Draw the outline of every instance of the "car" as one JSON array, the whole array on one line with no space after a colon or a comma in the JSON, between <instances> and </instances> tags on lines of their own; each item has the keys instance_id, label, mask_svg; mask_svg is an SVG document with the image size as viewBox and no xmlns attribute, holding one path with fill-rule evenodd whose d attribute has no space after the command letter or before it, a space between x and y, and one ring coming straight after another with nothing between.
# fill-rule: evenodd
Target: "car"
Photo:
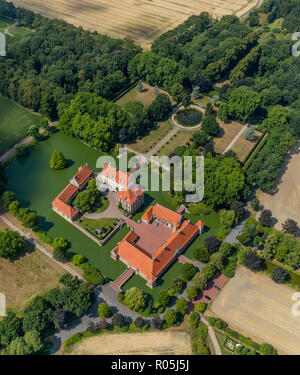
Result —
<instances>
[{"instance_id":1,"label":"car","mask_svg":"<svg viewBox=\"0 0 300 375\"><path fill-rule=\"evenodd\" d=\"M208 300L211 301L211 298L209 296L205 295L204 297Z\"/></svg>"},{"instance_id":2,"label":"car","mask_svg":"<svg viewBox=\"0 0 300 375\"><path fill-rule=\"evenodd\" d=\"M219 287L216 285L214 285L214 288L219 291L221 290L220 287Z\"/></svg>"}]
</instances>

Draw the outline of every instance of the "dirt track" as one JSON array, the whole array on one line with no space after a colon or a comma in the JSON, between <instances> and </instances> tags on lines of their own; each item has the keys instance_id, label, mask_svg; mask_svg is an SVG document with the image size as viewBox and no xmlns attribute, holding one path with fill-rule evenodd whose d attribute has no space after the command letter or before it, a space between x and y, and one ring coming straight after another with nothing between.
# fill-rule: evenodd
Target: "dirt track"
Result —
<instances>
[{"instance_id":1,"label":"dirt track","mask_svg":"<svg viewBox=\"0 0 300 375\"><path fill-rule=\"evenodd\" d=\"M15 5L24 7L51 18L60 18L76 25L84 28L101 32L117 38L127 37L131 37L138 41L144 48L149 48L151 42L164 32L175 27L180 24L190 16L205 11L219 17L226 14L235 14L239 17L243 15L257 5L258 0L216 0L212 1L198 0L150 0L113 0L54 0L50 1L30 0L13 0Z\"/></svg>"},{"instance_id":2,"label":"dirt track","mask_svg":"<svg viewBox=\"0 0 300 375\"><path fill-rule=\"evenodd\" d=\"M266 342L271 344L283 352L289 354L300 354L300 317L294 317L290 311L294 302L290 299L295 290L285 286L274 283L270 278L261 274L255 274L245 268L240 268L237 272L235 277L229 281L212 305L213 312L219 317L240 330L242 334L247 335L253 338L258 338L257 342Z\"/></svg>"},{"instance_id":3,"label":"dirt track","mask_svg":"<svg viewBox=\"0 0 300 375\"><path fill-rule=\"evenodd\" d=\"M184 332L171 332L160 332L121 334L105 334L89 338L80 343L75 345L71 354L76 355L141 355L185 355L192 354L190 335Z\"/></svg>"}]
</instances>

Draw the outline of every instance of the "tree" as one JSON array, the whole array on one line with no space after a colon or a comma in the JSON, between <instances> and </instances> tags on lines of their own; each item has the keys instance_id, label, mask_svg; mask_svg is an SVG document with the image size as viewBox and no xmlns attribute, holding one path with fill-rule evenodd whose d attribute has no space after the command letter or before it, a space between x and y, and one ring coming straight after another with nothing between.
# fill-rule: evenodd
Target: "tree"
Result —
<instances>
[{"instance_id":1,"label":"tree","mask_svg":"<svg viewBox=\"0 0 300 375\"><path fill-rule=\"evenodd\" d=\"M88 266L84 268L84 276L83 274L84 279L90 283L95 286L98 285L102 285L104 282L104 278L102 275L95 267L88 265Z\"/></svg>"},{"instance_id":2,"label":"tree","mask_svg":"<svg viewBox=\"0 0 300 375\"><path fill-rule=\"evenodd\" d=\"M73 206L82 211L91 211L95 205L97 198L94 193L94 191L89 190L85 190L78 193L73 203Z\"/></svg>"},{"instance_id":3,"label":"tree","mask_svg":"<svg viewBox=\"0 0 300 375\"><path fill-rule=\"evenodd\" d=\"M17 216L21 207L19 202L16 200L12 202L9 206L9 210L11 214L15 217Z\"/></svg>"},{"instance_id":4,"label":"tree","mask_svg":"<svg viewBox=\"0 0 300 375\"><path fill-rule=\"evenodd\" d=\"M187 281L191 280L196 273L196 269L194 265L189 263L185 263L184 265L183 263L181 274L184 280Z\"/></svg>"},{"instance_id":5,"label":"tree","mask_svg":"<svg viewBox=\"0 0 300 375\"><path fill-rule=\"evenodd\" d=\"M195 329L197 328L199 324L200 318L199 314L197 312L193 311L194 312L191 312L189 319L189 321L191 328Z\"/></svg>"},{"instance_id":6,"label":"tree","mask_svg":"<svg viewBox=\"0 0 300 375\"><path fill-rule=\"evenodd\" d=\"M292 234L296 236L298 233L298 226L297 222L291 219L287 219L282 225L282 229L284 233L287 233Z\"/></svg>"},{"instance_id":7,"label":"tree","mask_svg":"<svg viewBox=\"0 0 300 375\"><path fill-rule=\"evenodd\" d=\"M255 211L258 211L260 207L260 200L259 202L258 198L253 198L250 203L250 207Z\"/></svg>"},{"instance_id":8,"label":"tree","mask_svg":"<svg viewBox=\"0 0 300 375\"><path fill-rule=\"evenodd\" d=\"M110 306L107 303L103 302L99 304L98 309L98 316L101 318L109 318L111 315L111 310Z\"/></svg>"},{"instance_id":9,"label":"tree","mask_svg":"<svg viewBox=\"0 0 300 375\"><path fill-rule=\"evenodd\" d=\"M23 144L18 144L14 147L16 154L17 158L23 158L27 156L28 154L29 156L29 147L27 145Z\"/></svg>"},{"instance_id":10,"label":"tree","mask_svg":"<svg viewBox=\"0 0 300 375\"><path fill-rule=\"evenodd\" d=\"M233 212L234 211L235 215L239 221L240 220L243 218L243 217L245 213L244 203L243 203L239 201L235 201L231 204L230 208Z\"/></svg>"},{"instance_id":11,"label":"tree","mask_svg":"<svg viewBox=\"0 0 300 375\"><path fill-rule=\"evenodd\" d=\"M229 111L227 103L221 103L220 108L219 106L218 112L217 114L220 119L226 123L228 121L229 117L228 111Z\"/></svg>"},{"instance_id":12,"label":"tree","mask_svg":"<svg viewBox=\"0 0 300 375\"><path fill-rule=\"evenodd\" d=\"M59 308L55 310L54 309L52 317L52 321L55 327L55 328L60 330L64 328L65 328L66 324L66 314L64 310L60 308Z\"/></svg>"},{"instance_id":13,"label":"tree","mask_svg":"<svg viewBox=\"0 0 300 375\"><path fill-rule=\"evenodd\" d=\"M219 251L211 255L210 259L210 263L214 265L217 268L215 269L221 270L223 269L225 260L225 257L223 253Z\"/></svg>"},{"instance_id":14,"label":"tree","mask_svg":"<svg viewBox=\"0 0 300 375\"><path fill-rule=\"evenodd\" d=\"M26 344L30 353L32 354L40 351L43 347L44 346L41 339L40 335L37 331L33 330L25 333L24 338Z\"/></svg>"},{"instance_id":15,"label":"tree","mask_svg":"<svg viewBox=\"0 0 300 375\"><path fill-rule=\"evenodd\" d=\"M188 107L191 103L191 99L189 94L187 93L183 96L182 100L182 104L184 107Z\"/></svg>"},{"instance_id":16,"label":"tree","mask_svg":"<svg viewBox=\"0 0 300 375\"><path fill-rule=\"evenodd\" d=\"M176 302L176 306L175 308L176 312L181 314L184 315L187 313L188 308L188 304L186 300L183 297L179 299Z\"/></svg>"},{"instance_id":17,"label":"tree","mask_svg":"<svg viewBox=\"0 0 300 375\"><path fill-rule=\"evenodd\" d=\"M177 315L174 309L169 309L165 312L164 317L164 319L167 325L167 327L171 327L175 325L177 322Z\"/></svg>"},{"instance_id":18,"label":"tree","mask_svg":"<svg viewBox=\"0 0 300 375\"><path fill-rule=\"evenodd\" d=\"M143 327L145 324L145 322L143 318L141 317L137 317L134 321L134 325L138 328L143 328Z\"/></svg>"},{"instance_id":19,"label":"tree","mask_svg":"<svg viewBox=\"0 0 300 375\"><path fill-rule=\"evenodd\" d=\"M245 139L249 141L254 142L256 139L255 130L254 126L249 126L244 135Z\"/></svg>"},{"instance_id":20,"label":"tree","mask_svg":"<svg viewBox=\"0 0 300 375\"><path fill-rule=\"evenodd\" d=\"M207 248L210 253L213 253L218 251L221 243L220 242L217 238L217 237L213 235L214 236L209 236L204 239L204 244L206 248Z\"/></svg>"},{"instance_id":21,"label":"tree","mask_svg":"<svg viewBox=\"0 0 300 375\"><path fill-rule=\"evenodd\" d=\"M108 329L109 325L105 319L100 319L100 320L98 324L99 329L104 330Z\"/></svg>"},{"instance_id":22,"label":"tree","mask_svg":"<svg viewBox=\"0 0 300 375\"><path fill-rule=\"evenodd\" d=\"M199 293L198 289L194 286L191 286L187 288L187 298L190 302L191 301L195 300Z\"/></svg>"},{"instance_id":23,"label":"tree","mask_svg":"<svg viewBox=\"0 0 300 375\"><path fill-rule=\"evenodd\" d=\"M1 201L3 206L5 209L9 209L10 204L15 201L16 197L16 194L14 192L10 191L5 191L1 197Z\"/></svg>"},{"instance_id":24,"label":"tree","mask_svg":"<svg viewBox=\"0 0 300 375\"><path fill-rule=\"evenodd\" d=\"M173 99L178 103L180 103L185 95L185 90L183 86L179 83L175 83L171 88L170 92Z\"/></svg>"},{"instance_id":25,"label":"tree","mask_svg":"<svg viewBox=\"0 0 300 375\"><path fill-rule=\"evenodd\" d=\"M137 86L137 88L139 92L143 92L144 89L142 80L139 80Z\"/></svg>"},{"instance_id":26,"label":"tree","mask_svg":"<svg viewBox=\"0 0 300 375\"><path fill-rule=\"evenodd\" d=\"M209 138L208 134L205 131L201 130L200 130L195 133L194 133L192 137L193 141L193 145L194 144L196 148L202 147L207 143Z\"/></svg>"},{"instance_id":27,"label":"tree","mask_svg":"<svg viewBox=\"0 0 300 375\"><path fill-rule=\"evenodd\" d=\"M168 294L171 296L173 296L177 295L182 292L183 288L185 287L186 283L185 281L178 277L176 279L172 280L168 289Z\"/></svg>"},{"instance_id":28,"label":"tree","mask_svg":"<svg viewBox=\"0 0 300 375\"><path fill-rule=\"evenodd\" d=\"M151 325L153 328L158 330L161 329L163 321L162 320L158 314L157 316L153 317L151 321Z\"/></svg>"},{"instance_id":29,"label":"tree","mask_svg":"<svg viewBox=\"0 0 300 375\"><path fill-rule=\"evenodd\" d=\"M259 219L259 221L263 226L270 227L272 226L272 214L271 210L267 209L263 209L261 213Z\"/></svg>"},{"instance_id":30,"label":"tree","mask_svg":"<svg viewBox=\"0 0 300 375\"><path fill-rule=\"evenodd\" d=\"M124 304L126 304L129 309L136 311L143 309L144 309L145 305L145 297L143 291L135 287L132 287L125 292L124 301L123 299Z\"/></svg>"},{"instance_id":31,"label":"tree","mask_svg":"<svg viewBox=\"0 0 300 375\"><path fill-rule=\"evenodd\" d=\"M55 149L54 152L53 152L49 163L50 167L51 168L57 170L65 169L67 166L67 162L64 156L59 150Z\"/></svg>"},{"instance_id":32,"label":"tree","mask_svg":"<svg viewBox=\"0 0 300 375\"><path fill-rule=\"evenodd\" d=\"M62 237L57 237L53 240L52 245L55 249L57 247L61 247L63 249L67 249L68 245L68 241Z\"/></svg>"},{"instance_id":33,"label":"tree","mask_svg":"<svg viewBox=\"0 0 300 375\"><path fill-rule=\"evenodd\" d=\"M201 129L211 136L217 136L220 131L220 127L216 119L213 115L205 115L204 120L203 118Z\"/></svg>"},{"instance_id":34,"label":"tree","mask_svg":"<svg viewBox=\"0 0 300 375\"><path fill-rule=\"evenodd\" d=\"M75 254L72 258L71 260L72 262L75 266L79 266L84 263L85 257L83 255L79 254Z\"/></svg>"},{"instance_id":35,"label":"tree","mask_svg":"<svg viewBox=\"0 0 300 375\"><path fill-rule=\"evenodd\" d=\"M232 227L237 221L237 218L235 213L233 210L229 210L223 209L220 212L220 219L221 227L229 231Z\"/></svg>"},{"instance_id":36,"label":"tree","mask_svg":"<svg viewBox=\"0 0 300 375\"><path fill-rule=\"evenodd\" d=\"M195 310L199 312L200 313L204 313L206 311L207 305L205 302L200 302L202 303L198 303L194 304L194 306Z\"/></svg>"},{"instance_id":37,"label":"tree","mask_svg":"<svg viewBox=\"0 0 300 375\"><path fill-rule=\"evenodd\" d=\"M29 355L30 353L29 349L23 337L18 337L14 339L7 348L6 350L6 354L11 355Z\"/></svg>"},{"instance_id":38,"label":"tree","mask_svg":"<svg viewBox=\"0 0 300 375\"><path fill-rule=\"evenodd\" d=\"M192 285L198 289L198 291L202 291L207 285L207 283L208 279L206 275L201 272L197 273L196 274L192 280Z\"/></svg>"},{"instance_id":39,"label":"tree","mask_svg":"<svg viewBox=\"0 0 300 375\"><path fill-rule=\"evenodd\" d=\"M14 258L20 254L24 247L24 241L21 235L17 232L13 231L7 228L4 232L0 232L0 257L7 258L5 259L10 259Z\"/></svg>"},{"instance_id":40,"label":"tree","mask_svg":"<svg viewBox=\"0 0 300 375\"><path fill-rule=\"evenodd\" d=\"M210 253L206 247L205 246L201 246L198 248L193 249L193 257L197 260L201 262L206 263L209 261L210 257Z\"/></svg>"},{"instance_id":41,"label":"tree","mask_svg":"<svg viewBox=\"0 0 300 375\"><path fill-rule=\"evenodd\" d=\"M9 311L5 317L0 321L0 344L3 346L7 346L13 340L19 336L21 336L23 332L22 329L22 318L17 317L15 313L11 311Z\"/></svg>"},{"instance_id":42,"label":"tree","mask_svg":"<svg viewBox=\"0 0 300 375\"><path fill-rule=\"evenodd\" d=\"M210 280L215 274L217 270L217 269L214 263L210 262L203 267L201 273L205 276L207 280Z\"/></svg>"},{"instance_id":43,"label":"tree","mask_svg":"<svg viewBox=\"0 0 300 375\"><path fill-rule=\"evenodd\" d=\"M193 89L192 94L194 99L198 99L200 95L200 87L198 86L194 86Z\"/></svg>"},{"instance_id":44,"label":"tree","mask_svg":"<svg viewBox=\"0 0 300 375\"><path fill-rule=\"evenodd\" d=\"M56 247L54 250L53 254L53 258L58 261L63 263L67 261L66 253L65 249L64 249L60 247Z\"/></svg>"},{"instance_id":45,"label":"tree","mask_svg":"<svg viewBox=\"0 0 300 375\"><path fill-rule=\"evenodd\" d=\"M123 315L120 313L115 314L112 318L112 324L118 327L123 327L125 323L125 319Z\"/></svg>"},{"instance_id":46,"label":"tree","mask_svg":"<svg viewBox=\"0 0 300 375\"><path fill-rule=\"evenodd\" d=\"M162 290L159 293L158 298L158 302L164 306L168 306L171 301L171 296L166 292L168 291Z\"/></svg>"},{"instance_id":47,"label":"tree","mask_svg":"<svg viewBox=\"0 0 300 375\"><path fill-rule=\"evenodd\" d=\"M262 267L262 262L261 258L257 255L256 251L252 250L248 250L244 255L243 260L244 265L248 268L253 271L257 271L261 269Z\"/></svg>"},{"instance_id":48,"label":"tree","mask_svg":"<svg viewBox=\"0 0 300 375\"><path fill-rule=\"evenodd\" d=\"M245 122L254 114L259 107L261 100L261 95L253 91L249 87L241 86L243 87L236 88L230 91L228 102L228 113L231 118Z\"/></svg>"},{"instance_id":49,"label":"tree","mask_svg":"<svg viewBox=\"0 0 300 375\"><path fill-rule=\"evenodd\" d=\"M271 279L277 283L282 283L286 282L286 281L288 277L288 273L282 268L278 266L274 268L271 274Z\"/></svg>"},{"instance_id":50,"label":"tree","mask_svg":"<svg viewBox=\"0 0 300 375\"><path fill-rule=\"evenodd\" d=\"M33 299L26 307L23 312L23 325L22 327L24 332L35 330L35 331L42 332L46 330L49 326L49 325L52 320L52 311L50 306L48 302L42 297L38 296Z\"/></svg>"},{"instance_id":51,"label":"tree","mask_svg":"<svg viewBox=\"0 0 300 375\"><path fill-rule=\"evenodd\" d=\"M277 353L276 349L271 345L266 343L260 345L260 352L264 355L276 355Z\"/></svg>"},{"instance_id":52,"label":"tree","mask_svg":"<svg viewBox=\"0 0 300 375\"><path fill-rule=\"evenodd\" d=\"M165 94L161 93L157 95L156 99L152 102L148 108L148 115L150 120L153 121L161 121L168 115L169 115L172 110L172 105L170 100L168 96Z\"/></svg>"},{"instance_id":53,"label":"tree","mask_svg":"<svg viewBox=\"0 0 300 375\"><path fill-rule=\"evenodd\" d=\"M35 140L39 140L40 138L40 136L39 131L40 127L36 125L33 125L29 127L28 131L28 135L33 137Z\"/></svg>"}]
</instances>

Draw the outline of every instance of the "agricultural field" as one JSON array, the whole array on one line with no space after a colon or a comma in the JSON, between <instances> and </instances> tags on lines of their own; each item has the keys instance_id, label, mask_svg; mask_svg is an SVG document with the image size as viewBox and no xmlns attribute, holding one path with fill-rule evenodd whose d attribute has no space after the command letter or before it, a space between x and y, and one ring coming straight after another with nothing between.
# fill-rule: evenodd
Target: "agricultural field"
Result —
<instances>
[{"instance_id":1,"label":"agricultural field","mask_svg":"<svg viewBox=\"0 0 300 375\"><path fill-rule=\"evenodd\" d=\"M300 211L300 174L299 170L300 156L299 152L300 148L299 141L294 152L291 156L290 160L287 159L283 167L283 172L275 193L271 194L260 192L259 197L264 207L271 210L273 216L276 220L275 224L275 228L280 230L282 229L281 224L288 218L295 220L300 225L299 213Z\"/></svg>"},{"instance_id":2,"label":"agricultural field","mask_svg":"<svg viewBox=\"0 0 300 375\"><path fill-rule=\"evenodd\" d=\"M70 354L75 355L147 355L192 355L191 339L189 334L185 332L175 331L169 331L167 332L134 333L108 334L104 334L85 339L85 340L75 345Z\"/></svg>"},{"instance_id":3,"label":"agricultural field","mask_svg":"<svg viewBox=\"0 0 300 375\"><path fill-rule=\"evenodd\" d=\"M202 0L179 1L165 0L126 0L122 1L98 0L91 0L83 2L80 0L54 0L50 2L42 2L39 0L14 0L13 3L17 6L23 7L51 18L58 18L63 19L70 23L117 38L130 37L140 43L142 47L149 48L153 40L166 31L174 28L185 21L190 16L206 11L218 17L228 14L235 14L240 18L258 4L258 0L217 0L213 2L209 2Z\"/></svg>"},{"instance_id":4,"label":"agricultural field","mask_svg":"<svg viewBox=\"0 0 300 375\"><path fill-rule=\"evenodd\" d=\"M45 293L57 285L60 276L66 272L58 265L41 252L38 250L33 249L31 245L27 242L27 251L20 255L21 256L12 262L5 259L0 259L0 291L6 295L7 303L7 307L12 309L17 312L21 311L32 298ZM4 222L0 218L0 231L4 230L8 228Z\"/></svg>"},{"instance_id":5,"label":"agricultural field","mask_svg":"<svg viewBox=\"0 0 300 375\"><path fill-rule=\"evenodd\" d=\"M300 317L293 316L291 310L293 303L291 298L295 290L283 285L276 284L268 277L262 274L252 272L244 267L237 269L236 276L227 283L211 306L212 310L215 314L240 331L244 335L254 339L259 343L266 342L271 344L282 353L291 354L300 354L300 338L298 334L299 330Z\"/></svg>"},{"instance_id":6,"label":"agricultural field","mask_svg":"<svg viewBox=\"0 0 300 375\"><path fill-rule=\"evenodd\" d=\"M0 95L0 114L1 112L0 121L0 155L13 146L19 141L27 135L27 131L30 126L33 125L39 124L40 116L29 111L23 107L4 97Z\"/></svg>"}]
</instances>

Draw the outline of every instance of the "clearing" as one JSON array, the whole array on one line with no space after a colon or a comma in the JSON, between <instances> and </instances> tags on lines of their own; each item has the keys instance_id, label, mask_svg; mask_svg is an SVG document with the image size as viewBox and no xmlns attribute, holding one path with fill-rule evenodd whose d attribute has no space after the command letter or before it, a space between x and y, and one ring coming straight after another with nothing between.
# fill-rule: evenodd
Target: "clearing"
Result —
<instances>
[{"instance_id":1,"label":"clearing","mask_svg":"<svg viewBox=\"0 0 300 375\"><path fill-rule=\"evenodd\" d=\"M277 220L275 224L275 228L281 230L281 224L288 218L295 220L300 225L300 172L299 168L300 160L300 143L298 143L290 160L286 162L283 168L287 170L282 176L276 191L274 195L259 192L259 197L264 207L271 210L272 214Z\"/></svg>"},{"instance_id":2,"label":"clearing","mask_svg":"<svg viewBox=\"0 0 300 375\"><path fill-rule=\"evenodd\" d=\"M237 271L235 277L229 281L212 304L212 310L216 315L235 327L243 334L252 337L257 341L270 343L281 351L288 354L300 354L300 338L299 331L300 317L296 317L292 315L291 309L294 303L291 298L295 290L283 285L277 284L263 274L256 274L241 266Z\"/></svg>"},{"instance_id":3,"label":"clearing","mask_svg":"<svg viewBox=\"0 0 300 375\"><path fill-rule=\"evenodd\" d=\"M7 307L12 309L17 312L21 311L32 298L45 293L56 286L61 275L66 273L62 268L38 250L34 250L31 245L27 243L28 250L22 254L18 259L12 262L5 259L0 259L0 291L6 295L7 301ZM0 231L10 228L0 219Z\"/></svg>"},{"instance_id":4,"label":"clearing","mask_svg":"<svg viewBox=\"0 0 300 375\"><path fill-rule=\"evenodd\" d=\"M228 14L236 14L239 18L248 12L257 5L258 0L217 0L213 2L209 2L204 0L185 0L181 1L175 0L154 0L150 1L142 0L116 0L112 2L111 0L90 0L82 2L81 0L54 0L50 2L42 2L39 0L14 0L13 3L18 6L26 8L51 18L59 18L78 26L105 34L115 38L130 37L137 41L145 48L149 48L152 41L166 31L174 28L185 21L190 16L206 11L218 17Z\"/></svg>"},{"instance_id":5,"label":"clearing","mask_svg":"<svg viewBox=\"0 0 300 375\"><path fill-rule=\"evenodd\" d=\"M230 123L226 123L218 119L218 122L222 131L222 136L214 138L214 148L216 152L222 154L234 139L241 131L245 125L239 123L235 121L231 121ZM255 145L255 142L253 142L246 140L243 133L239 137L230 149L236 153L240 161L244 161L244 160L250 151ZM256 131L255 134L257 139L261 136L260 132Z\"/></svg>"},{"instance_id":6,"label":"clearing","mask_svg":"<svg viewBox=\"0 0 300 375\"><path fill-rule=\"evenodd\" d=\"M31 112L26 109L18 104L1 95L0 96L0 155L12 147L27 135L28 128L32 125L38 125L41 118L41 116Z\"/></svg>"},{"instance_id":7,"label":"clearing","mask_svg":"<svg viewBox=\"0 0 300 375\"><path fill-rule=\"evenodd\" d=\"M70 354L77 355L149 355L192 355L191 339L189 333L183 332L170 331L168 332L133 333L109 334L104 334L86 339L80 343L76 344Z\"/></svg>"}]
</instances>

